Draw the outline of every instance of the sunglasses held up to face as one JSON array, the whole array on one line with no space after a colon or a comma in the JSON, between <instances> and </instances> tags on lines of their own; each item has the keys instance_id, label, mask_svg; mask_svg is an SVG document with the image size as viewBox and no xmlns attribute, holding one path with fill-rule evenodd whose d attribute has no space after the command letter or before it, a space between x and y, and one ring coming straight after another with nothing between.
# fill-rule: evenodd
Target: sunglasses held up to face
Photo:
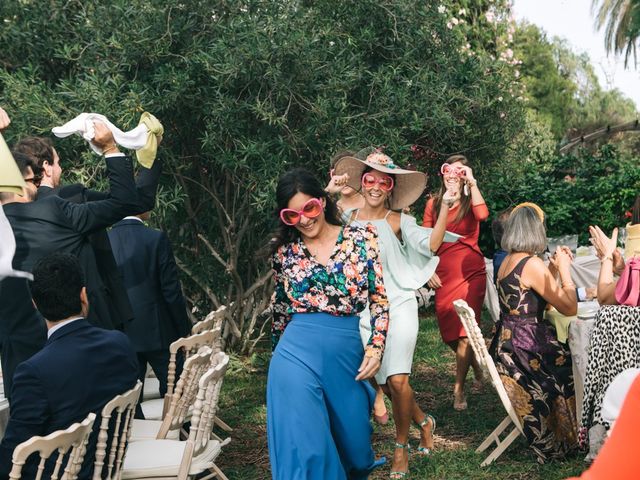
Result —
<instances>
[{"instance_id":1,"label":"sunglasses held up to face","mask_svg":"<svg viewBox=\"0 0 640 480\"><path fill-rule=\"evenodd\" d=\"M386 176L378 178L374 175L369 173L365 173L362 177L361 184L364 189L369 190L373 188L378 185L379 189L385 192L388 192L392 190L394 186L394 181L392 177Z\"/></svg>"},{"instance_id":2,"label":"sunglasses held up to face","mask_svg":"<svg viewBox=\"0 0 640 480\"><path fill-rule=\"evenodd\" d=\"M441 166L441 175L448 177L466 177L466 170L462 167L454 166L446 163Z\"/></svg>"},{"instance_id":3,"label":"sunglasses held up to face","mask_svg":"<svg viewBox=\"0 0 640 480\"><path fill-rule=\"evenodd\" d=\"M312 198L304 204L301 210L298 210L287 208L280 210L280 218L285 225L294 226L298 224L303 216L312 219L318 217L322 212L324 208L320 199L316 198Z\"/></svg>"}]
</instances>

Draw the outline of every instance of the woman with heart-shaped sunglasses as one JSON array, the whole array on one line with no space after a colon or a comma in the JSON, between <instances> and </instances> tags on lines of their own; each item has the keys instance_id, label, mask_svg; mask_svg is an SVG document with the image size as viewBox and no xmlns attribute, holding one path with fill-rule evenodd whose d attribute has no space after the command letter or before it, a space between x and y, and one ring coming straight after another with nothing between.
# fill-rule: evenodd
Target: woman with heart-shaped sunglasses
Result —
<instances>
[{"instance_id":1,"label":"woman with heart-shaped sunglasses","mask_svg":"<svg viewBox=\"0 0 640 480\"><path fill-rule=\"evenodd\" d=\"M384 463L384 459L376 460L371 444L371 428L369 420L369 406L374 393L366 380L378 372L385 347L389 311L375 229L343 225L335 203L313 175L305 169L297 168L280 177L276 190L278 228L270 246L275 285L272 307L272 341L274 349L267 380L267 431L272 477L277 480L301 479L318 480L341 478L365 479L370 471ZM363 346L359 333L359 314L366 309L371 319L369 336Z\"/></svg>"},{"instance_id":2,"label":"woman with heart-shaped sunglasses","mask_svg":"<svg viewBox=\"0 0 640 480\"><path fill-rule=\"evenodd\" d=\"M376 402L384 408L383 391L391 400L396 431L395 446L390 478L396 479L406 477L409 469L408 440L412 420L420 431L420 442L417 450L420 455L429 455L433 447L433 435L436 425L434 417L423 412L417 404L409 381L419 326L418 309L415 291L423 285L435 270L438 260L434 253L444 241L456 241L456 236L446 236L444 219L432 229L418 227L415 218L402 212L421 196L426 184L426 174L398 167L389 156L377 149L363 159L352 157L342 158L336 165L336 173L347 177L350 187L360 190L364 199L364 207L345 211L344 217L351 225L374 226L378 232L380 243L385 287L389 299L390 309L389 334L381 367L375 378L377 387L381 390ZM360 332L364 343L370 334L370 321L366 311L361 314ZM385 423L389 416L377 413L374 404L374 418L380 423Z\"/></svg>"},{"instance_id":3,"label":"woman with heart-shaped sunglasses","mask_svg":"<svg viewBox=\"0 0 640 480\"><path fill-rule=\"evenodd\" d=\"M486 273L484 257L478 246L479 224L488 218L489 213L467 158L461 155L455 155L448 158L441 167L442 183L439 192L428 201L424 212L423 227L431 227L441 220L442 215L446 216L447 230L463 236L461 240L455 243L443 244L437 252L440 262L435 273L428 283L429 287L435 289L435 308L442 339L456 354L456 378L453 393L454 397L453 406L455 410L465 410L467 406L464 390L465 381L470 365L473 365L477 381L483 381L481 370L475 359L465 331L453 306L453 300L464 299L473 309L479 319L486 287ZM448 203L449 207L445 213L441 208L443 203Z\"/></svg>"}]
</instances>

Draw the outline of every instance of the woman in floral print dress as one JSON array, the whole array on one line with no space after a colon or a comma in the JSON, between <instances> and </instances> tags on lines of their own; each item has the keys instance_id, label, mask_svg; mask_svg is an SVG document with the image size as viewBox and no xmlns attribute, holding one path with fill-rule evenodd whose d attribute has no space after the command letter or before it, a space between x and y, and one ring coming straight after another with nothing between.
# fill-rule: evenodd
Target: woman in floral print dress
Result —
<instances>
[{"instance_id":1,"label":"woman in floral print dress","mask_svg":"<svg viewBox=\"0 0 640 480\"><path fill-rule=\"evenodd\" d=\"M269 369L267 387L267 431L272 474L275 480L366 479L371 471L385 460L376 461L371 445L371 427L369 419L375 393L366 380L378 371L385 345L389 315L375 228L342 225L335 205L316 179L305 169L296 169L282 175L276 190L280 227L271 244L275 286L272 308L273 313L272 334L274 351ZM358 314L368 306L371 314L371 335L364 348L360 339Z\"/></svg>"},{"instance_id":2,"label":"woman in floral print dress","mask_svg":"<svg viewBox=\"0 0 640 480\"><path fill-rule=\"evenodd\" d=\"M500 320L494 341L497 369L516 412L521 419L525 436L540 463L564 456L577 447L577 429L571 356L568 347L558 341L555 329L542 316L548 302L564 315L575 315L577 310L575 287L570 276L571 255L566 248L559 247L552 258L549 269L537 255L546 249L546 236L543 211L536 204L522 204L514 208L506 224L501 247L509 253L498 272L497 283L501 313ZM560 286L555 278L556 273L561 278Z\"/></svg>"}]
</instances>

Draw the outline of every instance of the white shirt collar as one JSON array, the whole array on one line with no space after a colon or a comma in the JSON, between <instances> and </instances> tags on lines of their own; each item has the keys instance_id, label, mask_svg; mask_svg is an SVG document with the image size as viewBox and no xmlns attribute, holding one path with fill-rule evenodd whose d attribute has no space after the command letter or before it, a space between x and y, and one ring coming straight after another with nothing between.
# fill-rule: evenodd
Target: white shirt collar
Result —
<instances>
[{"instance_id":1,"label":"white shirt collar","mask_svg":"<svg viewBox=\"0 0 640 480\"><path fill-rule=\"evenodd\" d=\"M78 318L74 318L59 322L48 330L47 334L47 338L50 338L53 333L65 325L75 321L84 319L84 317L76 317Z\"/></svg>"},{"instance_id":2,"label":"white shirt collar","mask_svg":"<svg viewBox=\"0 0 640 480\"><path fill-rule=\"evenodd\" d=\"M139 217L135 216L127 216L122 220L136 220L140 222L140 223L144 223Z\"/></svg>"}]
</instances>

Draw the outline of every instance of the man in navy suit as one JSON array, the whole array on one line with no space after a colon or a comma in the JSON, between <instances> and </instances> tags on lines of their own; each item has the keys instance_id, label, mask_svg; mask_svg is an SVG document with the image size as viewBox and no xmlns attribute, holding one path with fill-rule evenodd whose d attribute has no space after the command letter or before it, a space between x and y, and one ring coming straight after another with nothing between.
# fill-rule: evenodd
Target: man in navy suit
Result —
<instances>
[{"instance_id":1,"label":"man in navy suit","mask_svg":"<svg viewBox=\"0 0 640 480\"><path fill-rule=\"evenodd\" d=\"M70 202L54 195L34 202L36 194L33 160L27 155L16 153L14 158L27 184L28 195L20 197L12 193L0 192L0 202L13 231L16 242L16 251L13 261L14 269L30 272L37 260L53 252L66 252L77 256L82 266L91 307L86 319L93 325L109 329L122 323L122 319L113 317L107 290L99 273L94 251L89 240L91 234L107 227L129 214L140 213L140 196L134 180L131 158L119 152L111 133L104 124L98 122L94 125L96 133L93 143L104 149L111 194L106 199L79 204ZM15 367L43 347L44 325L31 302L26 279L8 278L0 281L0 346L5 394L9 395Z\"/></svg>"},{"instance_id":2,"label":"man in navy suit","mask_svg":"<svg viewBox=\"0 0 640 480\"><path fill-rule=\"evenodd\" d=\"M128 339L122 332L94 327L85 320L89 306L81 265L74 255L55 253L41 259L33 269L34 280L31 289L34 302L46 321L48 338L44 348L17 367L14 377L10 419L0 447L0 478L7 478L12 464L12 453L17 445L36 435L44 436L83 420L91 411L97 416L79 479L91 479L101 410L108 401L134 387L137 380L138 366L136 356ZM35 478L36 461L29 461L23 468L22 478Z\"/></svg>"},{"instance_id":3,"label":"man in navy suit","mask_svg":"<svg viewBox=\"0 0 640 480\"><path fill-rule=\"evenodd\" d=\"M170 343L181 337L189 335L191 327L178 277L176 265L168 237L164 232L146 227L142 221L149 219L149 212L136 216L130 216L115 224L109 232L109 240L134 312L134 320L124 325L124 331L130 339L137 353L140 366L139 378L143 382L148 361L160 383L160 393L163 397L167 390L167 379Z\"/></svg>"}]
</instances>

